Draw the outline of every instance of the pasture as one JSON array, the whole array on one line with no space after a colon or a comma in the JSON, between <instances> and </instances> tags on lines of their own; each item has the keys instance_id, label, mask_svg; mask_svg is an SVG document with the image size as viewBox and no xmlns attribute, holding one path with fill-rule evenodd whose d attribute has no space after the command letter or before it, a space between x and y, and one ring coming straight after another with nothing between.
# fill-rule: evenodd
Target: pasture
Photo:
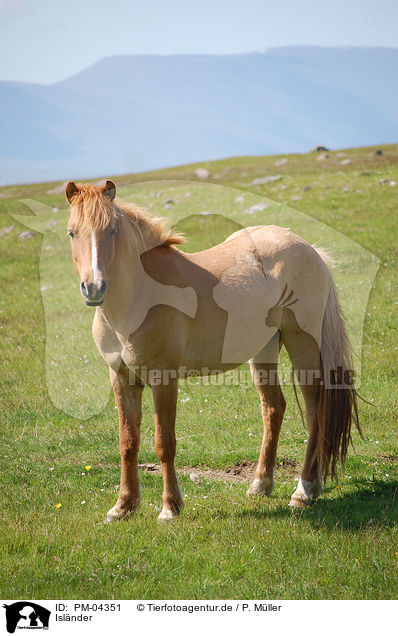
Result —
<instances>
[{"instance_id":1,"label":"pasture","mask_svg":"<svg viewBox=\"0 0 398 636\"><path fill-rule=\"evenodd\" d=\"M58 191L55 183L0 188L0 219L1 445L1 593L3 598L278 599L394 599L398 592L398 401L397 380L398 358L398 229L397 216L398 146L382 146L382 155L375 155L372 148L348 149L319 161L319 154L235 158L199 165L212 173L206 184L192 183L196 165L113 178L118 186L126 185L119 193L157 215L166 216L187 234L186 251L201 250L223 240L240 225L277 222L331 250L339 263L336 274L357 354L363 329L360 394L374 406L359 402L364 441L353 431L354 449L350 449L344 474L340 471L338 483L327 482L322 498L307 510L294 512L287 506L303 461L307 435L289 383L283 388L288 405L279 443L274 492L270 498L247 499L248 476L258 458L262 434L258 395L250 383L181 382L177 418L177 458L186 509L177 521L162 526L156 519L161 502L162 482L156 468L151 391L145 390L140 453L142 492L141 508L130 520L104 525L105 512L115 503L120 474L117 416L104 365L94 357L90 327L93 311L79 300L77 277L72 292L63 293L62 278L54 276L47 300L42 278L71 266L66 254L50 259L44 274L40 264L42 234L19 238L28 229L10 216L31 214L21 199L34 199L47 206L42 217L66 240L64 194ZM70 409L59 376L50 374L51 355L58 351L65 355L69 391L76 396ZM67 333L78 323L83 364L74 370ZM60 342L51 350L45 314L52 309L60 324ZM369 297L362 284L376 275ZM266 183L252 183L266 176L279 177ZM280 365L288 370L289 362L284 353ZM200 476L193 482L189 475L194 472Z\"/></svg>"}]
</instances>

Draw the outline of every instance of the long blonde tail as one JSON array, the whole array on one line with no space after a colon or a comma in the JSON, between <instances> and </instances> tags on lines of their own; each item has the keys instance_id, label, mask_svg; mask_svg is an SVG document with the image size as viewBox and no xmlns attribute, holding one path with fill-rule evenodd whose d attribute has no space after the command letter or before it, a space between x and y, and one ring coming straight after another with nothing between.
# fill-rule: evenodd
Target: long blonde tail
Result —
<instances>
[{"instance_id":1,"label":"long blonde tail","mask_svg":"<svg viewBox=\"0 0 398 636\"><path fill-rule=\"evenodd\" d=\"M352 353L346 329L345 321L337 295L337 291L330 271L330 291L323 318L322 331L321 356L323 372L322 382L318 390L318 407L317 411L318 427L318 438L314 456L318 463L322 477L325 481L330 472L332 478L336 477L337 462L340 458L343 466L351 438L351 427L353 421L362 436L358 414L357 395L353 381L353 372ZM328 258L321 250L316 250L327 264Z\"/></svg>"}]
</instances>

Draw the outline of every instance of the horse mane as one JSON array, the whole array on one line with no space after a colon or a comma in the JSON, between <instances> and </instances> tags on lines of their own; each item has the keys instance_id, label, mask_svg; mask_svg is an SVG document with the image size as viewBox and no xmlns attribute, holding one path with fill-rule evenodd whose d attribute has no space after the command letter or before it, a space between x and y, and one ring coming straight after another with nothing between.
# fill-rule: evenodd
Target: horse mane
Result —
<instances>
[{"instance_id":1,"label":"horse mane","mask_svg":"<svg viewBox=\"0 0 398 636\"><path fill-rule=\"evenodd\" d=\"M112 200L104 194L102 189L89 183L77 184L78 191L73 197L71 204L71 224L84 235L89 235L93 232L103 231L109 227L115 227L120 219L124 226L129 226L136 231L143 242L146 249L158 246L170 246L183 243L185 239L182 234L168 227L169 222L167 218L151 216L140 208L132 204L117 198Z\"/></svg>"}]
</instances>

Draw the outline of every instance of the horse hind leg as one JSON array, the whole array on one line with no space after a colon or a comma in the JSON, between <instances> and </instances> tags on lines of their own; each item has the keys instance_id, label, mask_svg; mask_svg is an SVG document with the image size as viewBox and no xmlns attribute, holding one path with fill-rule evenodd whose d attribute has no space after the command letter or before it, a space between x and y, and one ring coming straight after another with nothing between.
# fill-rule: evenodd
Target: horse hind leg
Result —
<instances>
[{"instance_id":1,"label":"horse hind leg","mask_svg":"<svg viewBox=\"0 0 398 636\"><path fill-rule=\"evenodd\" d=\"M320 469L316 451L318 440L318 402L320 371L320 351L315 339L307 333L298 329L287 329L282 331L282 339L291 360L294 372L298 377L305 404L305 414L308 427L308 440L304 463L297 487L290 500L290 506L304 508L320 495L322 490L322 483L320 475Z\"/></svg>"},{"instance_id":2,"label":"horse hind leg","mask_svg":"<svg viewBox=\"0 0 398 636\"><path fill-rule=\"evenodd\" d=\"M246 495L270 495L273 487L273 477L278 441L286 405L284 397L280 387L277 372L277 364L280 348L280 336L279 331L257 357L249 362L254 383L260 397L262 415L264 430L260 455L253 481Z\"/></svg>"},{"instance_id":3,"label":"horse hind leg","mask_svg":"<svg viewBox=\"0 0 398 636\"><path fill-rule=\"evenodd\" d=\"M322 491L322 484L316 452L318 437L317 404L318 386L300 386L304 397L305 405L306 418L308 425L309 433L303 468L295 491L292 495L289 505L293 507L305 508L314 500L318 498Z\"/></svg>"}]
</instances>

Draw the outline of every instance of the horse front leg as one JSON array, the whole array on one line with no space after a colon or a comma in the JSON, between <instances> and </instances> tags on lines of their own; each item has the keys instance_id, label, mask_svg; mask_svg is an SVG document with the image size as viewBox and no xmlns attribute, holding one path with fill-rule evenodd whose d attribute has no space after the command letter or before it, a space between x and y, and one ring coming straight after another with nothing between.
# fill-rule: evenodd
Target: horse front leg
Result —
<instances>
[{"instance_id":1,"label":"horse front leg","mask_svg":"<svg viewBox=\"0 0 398 636\"><path fill-rule=\"evenodd\" d=\"M164 521L172 520L182 511L183 505L182 495L179 487L174 463L176 450L175 426L178 385L177 380L171 380L169 385L152 386L153 397L155 408L155 451L160 461L163 479L163 494L162 499L163 505L162 510L158 517L159 520Z\"/></svg>"},{"instance_id":2,"label":"horse front leg","mask_svg":"<svg viewBox=\"0 0 398 636\"><path fill-rule=\"evenodd\" d=\"M138 384L130 384L128 368L123 363L117 373L110 368L110 378L117 405L119 417L119 444L121 459L121 476L119 493L117 503L107 512L107 521L112 521L120 519L131 513L138 507L140 499L140 487L138 471L138 453L140 440L141 406L143 386Z\"/></svg>"}]
</instances>

